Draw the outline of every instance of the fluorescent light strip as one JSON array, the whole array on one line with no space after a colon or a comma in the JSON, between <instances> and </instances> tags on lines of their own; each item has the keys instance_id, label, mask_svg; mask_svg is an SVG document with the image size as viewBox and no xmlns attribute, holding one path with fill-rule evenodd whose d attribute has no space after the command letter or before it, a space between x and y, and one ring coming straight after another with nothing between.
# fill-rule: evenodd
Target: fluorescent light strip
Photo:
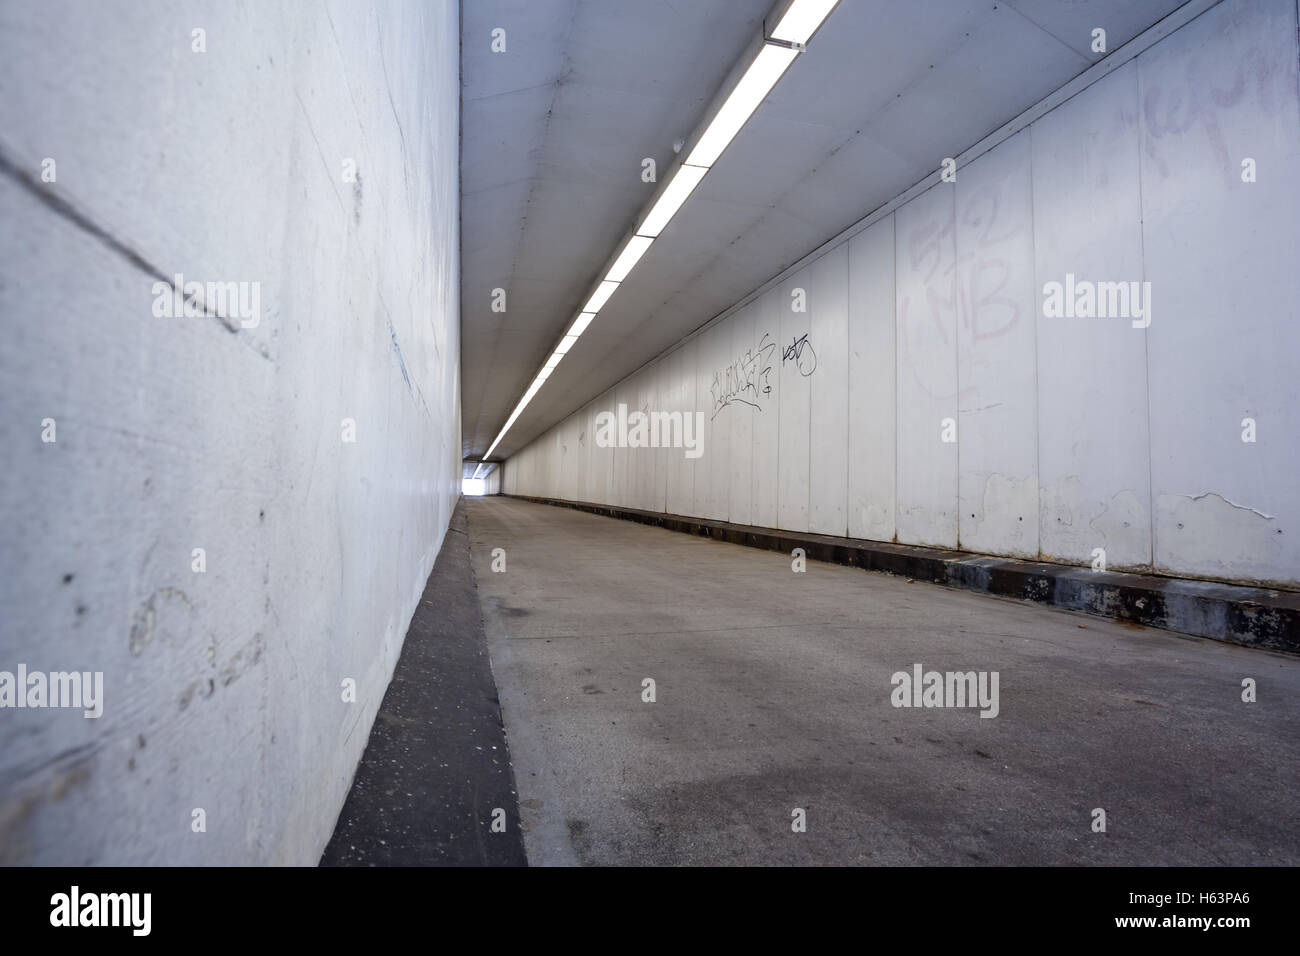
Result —
<instances>
[{"instance_id":1,"label":"fluorescent light strip","mask_svg":"<svg viewBox=\"0 0 1300 956\"><path fill-rule=\"evenodd\" d=\"M692 150L684 162L693 166L711 167L746 122L752 116L790 64L799 54L798 50L765 43Z\"/></svg>"},{"instance_id":2,"label":"fluorescent light strip","mask_svg":"<svg viewBox=\"0 0 1300 956\"><path fill-rule=\"evenodd\" d=\"M618 288L619 282L603 280L582 309L583 313L590 313L594 314L598 312Z\"/></svg>"},{"instance_id":3,"label":"fluorescent light strip","mask_svg":"<svg viewBox=\"0 0 1300 956\"><path fill-rule=\"evenodd\" d=\"M806 44L835 6L839 0L794 0L771 34L771 38L787 42Z\"/></svg>"},{"instance_id":4,"label":"fluorescent light strip","mask_svg":"<svg viewBox=\"0 0 1300 956\"><path fill-rule=\"evenodd\" d=\"M524 409L535 395L551 371L545 368L533 381L488 449L483 455L480 464L480 468L484 465L502 439L508 432Z\"/></svg>"},{"instance_id":5,"label":"fluorescent light strip","mask_svg":"<svg viewBox=\"0 0 1300 956\"><path fill-rule=\"evenodd\" d=\"M646 252L745 123L751 117L800 51L765 43L688 156L678 168L561 341L513 411L482 459L488 459L551 373ZM839 0L794 0L771 35L774 40L804 44L818 28ZM486 462L482 460L475 471L475 478Z\"/></svg>"},{"instance_id":6,"label":"fluorescent light strip","mask_svg":"<svg viewBox=\"0 0 1300 956\"><path fill-rule=\"evenodd\" d=\"M680 165L636 231L637 235L645 237L657 237L693 191L708 170L706 167L691 165Z\"/></svg>"},{"instance_id":7,"label":"fluorescent light strip","mask_svg":"<svg viewBox=\"0 0 1300 956\"><path fill-rule=\"evenodd\" d=\"M606 281L621 283L635 266L647 250L654 240L650 237L638 235L633 235L629 240L605 277Z\"/></svg>"}]
</instances>

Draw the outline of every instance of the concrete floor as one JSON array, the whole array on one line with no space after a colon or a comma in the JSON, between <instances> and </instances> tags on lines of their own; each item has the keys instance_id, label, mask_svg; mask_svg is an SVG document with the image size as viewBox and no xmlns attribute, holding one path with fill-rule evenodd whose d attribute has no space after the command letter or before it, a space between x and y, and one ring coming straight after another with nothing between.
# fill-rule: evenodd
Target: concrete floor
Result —
<instances>
[{"instance_id":1,"label":"concrete floor","mask_svg":"<svg viewBox=\"0 0 1300 956\"><path fill-rule=\"evenodd\" d=\"M787 556L504 497L468 501L472 559L514 767L530 864L1298 864L1300 858L1300 659L817 562L796 575ZM976 709L894 708L890 675L918 662L927 670L999 672L1000 714L983 720ZM1256 680L1258 702L1242 702L1242 679ZM807 832L791 832L793 809L806 810ZM656 681L656 702L642 703L642 679ZM1107 812L1106 833L1092 832L1094 807ZM506 572L491 571L494 548L505 549Z\"/></svg>"}]
</instances>

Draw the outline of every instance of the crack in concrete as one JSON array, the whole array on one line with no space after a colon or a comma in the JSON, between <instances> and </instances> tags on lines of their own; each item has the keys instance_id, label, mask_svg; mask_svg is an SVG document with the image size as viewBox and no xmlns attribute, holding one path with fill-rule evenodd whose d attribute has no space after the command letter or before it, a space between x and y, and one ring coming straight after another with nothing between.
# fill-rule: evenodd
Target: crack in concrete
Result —
<instances>
[{"instance_id":1,"label":"crack in concrete","mask_svg":"<svg viewBox=\"0 0 1300 956\"><path fill-rule=\"evenodd\" d=\"M58 216L99 242L110 251L153 279L184 295L184 290L176 290L173 278L137 250L102 226L67 198L40 181L34 175L12 159L7 149L0 145L0 171L31 196ZM241 327L219 313L210 310L206 303L194 298L188 299L202 308L204 315L218 320L222 327L232 334L239 332ZM270 360L270 355L262 349L253 349L264 358Z\"/></svg>"},{"instance_id":2,"label":"crack in concrete","mask_svg":"<svg viewBox=\"0 0 1300 956\"><path fill-rule=\"evenodd\" d=\"M1236 503L1217 493L1211 492L1207 492L1197 495L1187 495L1181 496L1193 501L1198 501L1210 497L1214 497L1219 499L1237 509L1250 512L1262 518L1270 520L1276 520L1276 516L1267 514L1253 508Z\"/></svg>"}]
</instances>

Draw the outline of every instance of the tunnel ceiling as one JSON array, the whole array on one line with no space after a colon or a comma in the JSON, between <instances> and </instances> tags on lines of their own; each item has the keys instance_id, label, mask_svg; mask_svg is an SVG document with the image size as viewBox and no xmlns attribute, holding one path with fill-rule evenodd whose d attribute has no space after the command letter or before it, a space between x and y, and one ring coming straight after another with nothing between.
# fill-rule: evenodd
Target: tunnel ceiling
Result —
<instances>
[{"instance_id":1,"label":"tunnel ceiling","mask_svg":"<svg viewBox=\"0 0 1300 956\"><path fill-rule=\"evenodd\" d=\"M844 0L527 408L493 455L502 459L805 255L1058 88L1104 56L1090 50L1093 28L1103 27L1111 52L1180 6L1183 0L968 0ZM671 164L674 141L688 136L772 5L771 0L475 0L463 4L462 51L461 263L463 446L467 458L484 453L655 186L641 181L642 159L652 157L661 172ZM493 30L505 30L505 53L492 53ZM506 289L505 313L491 309L495 288Z\"/></svg>"}]
</instances>

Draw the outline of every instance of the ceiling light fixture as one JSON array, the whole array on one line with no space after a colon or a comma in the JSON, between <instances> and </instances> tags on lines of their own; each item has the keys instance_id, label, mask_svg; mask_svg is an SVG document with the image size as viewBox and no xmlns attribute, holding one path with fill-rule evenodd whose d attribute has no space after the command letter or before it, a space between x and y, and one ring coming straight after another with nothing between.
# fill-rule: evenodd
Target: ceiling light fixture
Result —
<instances>
[{"instance_id":1,"label":"ceiling light fixture","mask_svg":"<svg viewBox=\"0 0 1300 956\"><path fill-rule=\"evenodd\" d=\"M802 45L806 45L839 0L793 0L788 7L777 19L777 25L770 34L771 39Z\"/></svg>"},{"instance_id":2,"label":"ceiling light fixture","mask_svg":"<svg viewBox=\"0 0 1300 956\"><path fill-rule=\"evenodd\" d=\"M758 51L711 118L682 163L673 172L583 308L535 378L484 455L474 473L475 478L533 397L657 238L787 70L836 5L839 0L785 0L768 22L775 21L776 27L763 36ZM674 153L682 148L674 143Z\"/></svg>"},{"instance_id":3,"label":"ceiling light fixture","mask_svg":"<svg viewBox=\"0 0 1300 956\"><path fill-rule=\"evenodd\" d=\"M595 313L583 312L575 319L567 334L576 337L581 335L595 317Z\"/></svg>"},{"instance_id":4,"label":"ceiling light fixture","mask_svg":"<svg viewBox=\"0 0 1300 956\"><path fill-rule=\"evenodd\" d=\"M800 51L795 48L764 43L759 52L684 161L691 166L711 167L770 92Z\"/></svg>"},{"instance_id":5,"label":"ceiling light fixture","mask_svg":"<svg viewBox=\"0 0 1300 956\"><path fill-rule=\"evenodd\" d=\"M640 260L654 240L650 237L641 235L632 235L605 277L606 281L621 283Z\"/></svg>"},{"instance_id":6,"label":"ceiling light fixture","mask_svg":"<svg viewBox=\"0 0 1300 956\"><path fill-rule=\"evenodd\" d=\"M618 288L619 283L604 279L593 293L582 310L583 313L589 313L593 315L599 311Z\"/></svg>"},{"instance_id":7,"label":"ceiling light fixture","mask_svg":"<svg viewBox=\"0 0 1300 956\"><path fill-rule=\"evenodd\" d=\"M684 203L708 171L707 167L683 164L674 173L642 222L636 229L636 235L644 237L657 237L663 229Z\"/></svg>"}]
</instances>

